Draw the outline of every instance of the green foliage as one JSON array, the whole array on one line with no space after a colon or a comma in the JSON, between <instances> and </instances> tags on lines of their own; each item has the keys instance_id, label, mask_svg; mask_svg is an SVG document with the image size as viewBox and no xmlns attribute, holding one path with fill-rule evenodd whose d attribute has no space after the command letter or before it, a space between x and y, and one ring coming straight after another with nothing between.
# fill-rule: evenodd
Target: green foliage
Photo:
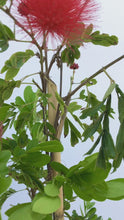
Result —
<instances>
[{"instance_id":1,"label":"green foliage","mask_svg":"<svg viewBox=\"0 0 124 220\"><path fill-rule=\"evenodd\" d=\"M25 219L30 220L40 220L44 218L46 216L42 215L41 215L32 211L32 208L30 203L26 203L22 204L18 204L18 205L11 208L6 212L6 214L9 218L9 220L17 220L17 219L19 220L27 218Z\"/></svg>"},{"instance_id":2,"label":"green foliage","mask_svg":"<svg viewBox=\"0 0 124 220\"><path fill-rule=\"evenodd\" d=\"M72 44L69 48L68 46L62 51L61 56L61 58L63 62L69 64L67 65L72 64L73 64L75 59L79 59L80 57L80 52L78 48L79 48L79 46L73 45Z\"/></svg>"},{"instance_id":3,"label":"green foliage","mask_svg":"<svg viewBox=\"0 0 124 220\"><path fill-rule=\"evenodd\" d=\"M46 195L38 194L37 194L34 199L33 203L32 204L32 210L37 213L44 214L49 214L54 212L59 209L61 203L60 202L60 198L57 196L53 197L53 196L51 197Z\"/></svg>"},{"instance_id":4,"label":"green foliage","mask_svg":"<svg viewBox=\"0 0 124 220\"><path fill-rule=\"evenodd\" d=\"M124 187L124 179L119 178L121 179L117 179L111 180L106 182L108 189L107 194L107 198L111 200L119 200L124 199L124 195L123 191Z\"/></svg>"},{"instance_id":5,"label":"green foliage","mask_svg":"<svg viewBox=\"0 0 124 220\"><path fill-rule=\"evenodd\" d=\"M3 204L9 197L15 193L17 192L13 189L11 187L10 189L3 193L2 194L0 197L0 210Z\"/></svg>"},{"instance_id":6,"label":"green foliage","mask_svg":"<svg viewBox=\"0 0 124 220\"><path fill-rule=\"evenodd\" d=\"M9 40L14 40L15 37L13 32L12 32L10 28L0 22L0 52L3 52L8 49L9 45ZM5 1L3 0L0 1L0 6L1 6L5 5L3 4L6 3L6 0Z\"/></svg>"},{"instance_id":7,"label":"green foliage","mask_svg":"<svg viewBox=\"0 0 124 220\"><path fill-rule=\"evenodd\" d=\"M105 46L107 47L113 45L117 45L118 43L118 39L115 35L109 36L109 35L104 33L102 34L101 35L99 31L96 31L90 35L91 39L91 42L96 45Z\"/></svg>"},{"instance_id":8,"label":"green foliage","mask_svg":"<svg viewBox=\"0 0 124 220\"><path fill-rule=\"evenodd\" d=\"M124 158L124 116L123 112L124 112L123 108L124 104L124 94L121 90L117 84L116 86L116 91L118 99L118 107L119 115L120 125L116 140L116 154L115 159L113 164L114 168L114 171L119 167L121 163L123 158Z\"/></svg>"},{"instance_id":9,"label":"green foliage","mask_svg":"<svg viewBox=\"0 0 124 220\"><path fill-rule=\"evenodd\" d=\"M42 150L42 151L53 152L62 152L63 151L63 147L61 143L58 141L54 140L52 141L41 143L35 147L30 149L29 152L36 152Z\"/></svg>"},{"instance_id":10,"label":"green foliage","mask_svg":"<svg viewBox=\"0 0 124 220\"><path fill-rule=\"evenodd\" d=\"M102 168L96 166L97 154L96 154L86 158L86 159L75 166L74 165L74 169L71 168L71 171L67 176L69 175L70 180L71 178L72 186L74 191L78 196L79 197L85 200L89 201L92 199L98 200L99 201L103 201L106 199L107 193L107 187L105 181L103 180L107 177L110 170L110 164L106 164L107 168L106 169L102 169Z\"/></svg>"},{"instance_id":11,"label":"green foliage","mask_svg":"<svg viewBox=\"0 0 124 220\"><path fill-rule=\"evenodd\" d=\"M44 187L44 191L46 195L51 197L55 197L59 195L59 188L53 183L49 184L48 184Z\"/></svg>"},{"instance_id":12,"label":"green foliage","mask_svg":"<svg viewBox=\"0 0 124 220\"><path fill-rule=\"evenodd\" d=\"M0 104L1 106L4 102L4 100L8 100L11 96L13 92L14 88L17 88L15 87L19 88L21 84L21 81L17 80L19 81L13 81L15 80L9 81L7 81L3 79L0 79L0 92L1 90L0 97Z\"/></svg>"},{"instance_id":13,"label":"green foliage","mask_svg":"<svg viewBox=\"0 0 124 220\"><path fill-rule=\"evenodd\" d=\"M103 220L103 219L100 215L98 218L98 215L96 213L96 208L94 207L95 203L96 202L84 202L84 206L83 210L80 206L81 215L77 215L79 214L75 211L77 210L73 210L72 213L72 217L69 219L76 220Z\"/></svg>"},{"instance_id":14,"label":"green foliage","mask_svg":"<svg viewBox=\"0 0 124 220\"><path fill-rule=\"evenodd\" d=\"M13 79L18 73L20 69L24 64L26 62L32 57L34 56L34 52L31 50L26 50L26 52L17 52L10 57L10 59L5 62L5 64L1 70L1 74L2 73L6 72L5 80L8 81Z\"/></svg>"},{"instance_id":15,"label":"green foliage","mask_svg":"<svg viewBox=\"0 0 124 220\"><path fill-rule=\"evenodd\" d=\"M68 171L68 168L64 166L64 165L54 161L53 160L50 164L51 167L58 172L63 174L66 175Z\"/></svg>"},{"instance_id":16,"label":"green foliage","mask_svg":"<svg viewBox=\"0 0 124 220\"><path fill-rule=\"evenodd\" d=\"M115 82L112 82L106 92L103 98L103 100L106 99L110 94L111 96L112 91L114 90L116 85Z\"/></svg>"},{"instance_id":17,"label":"green foliage","mask_svg":"<svg viewBox=\"0 0 124 220\"><path fill-rule=\"evenodd\" d=\"M1 152L0 155L0 177L4 177L7 173L8 175L8 172L7 163L10 158L11 154L9 150L5 150Z\"/></svg>"},{"instance_id":18,"label":"green foliage","mask_svg":"<svg viewBox=\"0 0 124 220\"><path fill-rule=\"evenodd\" d=\"M11 177L0 177L0 194L4 193L10 186L12 181Z\"/></svg>"},{"instance_id":19,"label":"green foliage","mask_svg":"<svg viewBox=\"0 0 124 220\"><path fill-rule=\"evenodd\" d=\"M0 6L4 6L6 4L7 0L0 0Z\"/></svg>"}]
</instances>

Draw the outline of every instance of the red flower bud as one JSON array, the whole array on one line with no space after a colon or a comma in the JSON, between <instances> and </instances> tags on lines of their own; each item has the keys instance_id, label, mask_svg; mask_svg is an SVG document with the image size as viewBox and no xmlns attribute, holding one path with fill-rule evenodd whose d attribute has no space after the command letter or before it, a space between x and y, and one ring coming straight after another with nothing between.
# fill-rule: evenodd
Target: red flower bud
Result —
<instances>
[{"instance_id":1,"label":"red flower bud","mask_svg":"<svg viewBox=\"0 0 124 220\"><path fill-rule=\"evenodd\" d=\"M70 69L78 69L79 67L79 65L75 63L74 62L71 66L70 64Z\"/></svg>"}]
</instances>

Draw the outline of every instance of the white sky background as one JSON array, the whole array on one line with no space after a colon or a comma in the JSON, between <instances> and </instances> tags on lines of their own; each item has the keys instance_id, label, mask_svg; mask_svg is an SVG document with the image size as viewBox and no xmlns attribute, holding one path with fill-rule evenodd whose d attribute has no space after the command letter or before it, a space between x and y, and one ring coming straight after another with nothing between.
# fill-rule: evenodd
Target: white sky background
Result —
<instances>
[{"instance_id":1,"label":"white sky background","mask_svg":"<svg viewBox=\"0 0 124 220\"><path fill-rule=\"evenodd\" d=\"M99 69L120 56L124 53L124 0L117 0L119 1L111 0L101 0L102 7L102 11L98 29L105 33L118 36L119 40L119 44L117 46L105 47L97 46L89 44L81 49L81 58L78 63L80 67L77 71L75 75L75 81L78 82L84 78L89 76L94 73ZM62 139L65 150L62 156L62 160L65 165L69 167L73 165L83 159L83 155L92 145L91 141L88 140L87 143L83 143L77 144L75 148L70 147L68 138ZM104 220L107 220L108 217L110 217L114 220L123 220L124 199L117 202L108 200L104 202L96 202L97 209L97 213L102 216ZM124 91L124 59L107 70L108 72L115 81L115 82L119 84L121 89ZM95 93L99 99L102 99L106 90L109 85L109 80L102 74L97 77L98 85L93 87L91 90ZM3 66L5 60L9 58L11 54L17 51L26 50L25 44L20 46L18 43L12 43L7 51L1 54L0 55L0 66ZM25 64L25 67L21 70L19 74L19 78L23 77L25 73L28 74L35 72L39 70L37 61L32 59L30 63ZM24 202L25 194L22 192L18 194L18 199L14 197L11 197L6 204L7 209L9 204L15 204L19 198L20 202ZM114 137L116 136L118 127L119 126L118 119L118 115L116 115L114 120L111 121L111 131ZM122 165L116 173L109 176L109 179L116 178L124 177L124 165ZM68 87L68 81L70 77L70 74L66 68L64 68L65 80L63 84L64 90L65 92ZM10 20L0 13L0 20L4 23L10 25ZM72 208L78 210L80 205L83 206L82 200L78 200L77 204L72 205ZM57 74L57 69L53 69L53 73L52 78L58 81ZM117 104L116 95L112 98L113 105L116 109ZM23 91L16 90L16 95L21 95ZM2 220L6 220L5 216Z\"/></svg>"}]
</instances>

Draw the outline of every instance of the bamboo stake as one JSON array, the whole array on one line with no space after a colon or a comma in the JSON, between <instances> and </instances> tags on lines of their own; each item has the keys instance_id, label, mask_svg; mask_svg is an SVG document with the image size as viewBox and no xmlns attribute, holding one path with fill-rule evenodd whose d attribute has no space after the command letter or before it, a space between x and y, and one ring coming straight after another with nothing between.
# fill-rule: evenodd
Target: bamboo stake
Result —
<instances>
[{"instance_id":1,"label":"bamboo stake","mask_svg":"<svg viewBox=\"0 0 124 220\"><path fill-rule=\"evenodd\" d=\"M55 120L56 120L56 116L57 112L58 104L56 97L57 87L55 83L53 81L49 80L47 86L48 84L48 93L52 95L51 96L49 99L48 110L48 115L49 123L54 126ZM61 186L59 196L60 197L61 205L59 209L54 213L54 220L64 220L64 215L63 198L63 189ZM51 157L52 161L53 161L61 163L61 153L59 152L54 152L56 153L52 153L52 159ZM54 178L57 174L57 172L55 171L53 171L53 176ZM61 131L57 136L57 139L60 139L61 133L60 135ZM52 102L52 106L51 104Z\"/></svg>"}]
</instances>

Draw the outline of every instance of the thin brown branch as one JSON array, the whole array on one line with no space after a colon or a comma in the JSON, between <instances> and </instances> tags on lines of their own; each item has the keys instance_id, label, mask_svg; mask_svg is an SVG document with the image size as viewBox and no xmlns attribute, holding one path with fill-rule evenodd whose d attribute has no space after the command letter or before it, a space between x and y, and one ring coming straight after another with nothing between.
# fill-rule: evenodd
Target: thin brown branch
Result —
<instances>
[{"instance_id":1,"label":"thin brown branch","mask_svg":"<svg viewBox=\"0 0 124 220\"><path fill-rule=\"evenodd\" d=\"M43 91L40 86L39 86L37 82L35 82L34 78L32 81L43 94Z\"/></svg>"},{"instance_id":2,"label":"thin brown branch","mask_svg":"<svg viewBox=\"0 0 124 220\"><path fill-rule=\"evenodd\" d=\"M103 71L107 69L121 60L124 59L124 55L121 56L108 64L100 69L95 73L89 77L89 78L84 81L72 91L68 93L69 94L64 97L63 98L64 101L68 100L68 98L69 98L76 93L79 89L85 85L92 79L99 75L100 73L105 72Z\"/></svg>"},{"instance_id":3,"label":"thin brown branch","mask_svg":"<svg viewBox=\"0 0 124 220\"><path fill-rule=\"evenodd\" d=\"M48 77L50 72L50 71L55 61L55 60L63 46L62 44L58 49L57 51L53 56L51 60L50 65L49 64L48 70L46 74Z\"/></svg>"}]
</instances>

